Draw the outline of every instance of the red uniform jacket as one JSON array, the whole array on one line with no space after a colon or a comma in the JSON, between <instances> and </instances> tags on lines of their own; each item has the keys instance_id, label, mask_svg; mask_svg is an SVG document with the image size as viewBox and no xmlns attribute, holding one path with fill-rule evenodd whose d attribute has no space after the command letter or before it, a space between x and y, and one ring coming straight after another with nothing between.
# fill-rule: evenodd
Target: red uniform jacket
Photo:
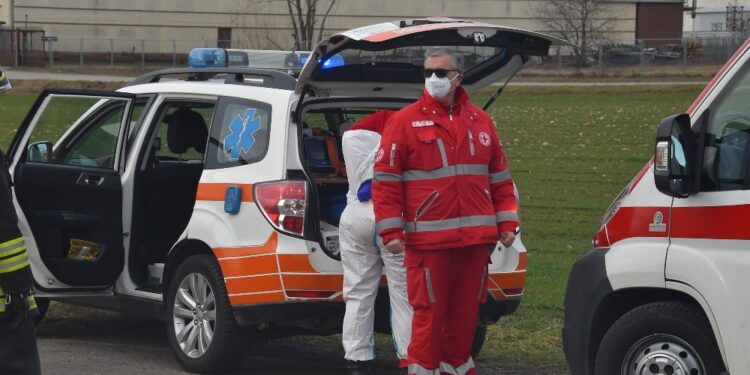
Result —
<instances>
[{"instance_id":1,"label":"red uniform jacket","mask_svg":"<svg viewBox=\"0 0 750 375\"><path fill-rule=\"evenodd\" d=\"M492 120L489 115L469 102L468 94L460 86L456 93L456 102L451 113L425 91L420 99L392 116L383 133L374 168L373 197L377 229L385 244L406 234L405 242L409 249L422 250L450 249L482 244L495 244L499 237L499 231L514 231L518 224L517 204L507 159L501 146Z\"/></svg>"}]
</instances>

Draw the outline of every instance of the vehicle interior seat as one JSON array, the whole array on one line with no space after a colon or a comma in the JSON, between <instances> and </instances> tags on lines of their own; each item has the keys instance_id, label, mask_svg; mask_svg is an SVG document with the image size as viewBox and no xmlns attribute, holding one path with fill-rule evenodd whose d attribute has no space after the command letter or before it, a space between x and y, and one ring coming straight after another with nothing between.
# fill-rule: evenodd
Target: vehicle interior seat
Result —
<instances>
[{"instance_id":1,"label":"vehicle interior seat","mask_svg":"<svg viewBox=\"0 0 750 375\"><path fill-rule=\"evenodd\" d=\"M147 193L143 231L146 247L148 263L163 262L168 252L188 224L195 202L198 184L203 168L203 162L195 160L182 160L182 156L192 148L204 155L208 136L208 130L203 116L189 108L182 107L164 118L164 122L167 126L167 145L171 153L181 155L180 160L160 160L156 157L147 176Z\"/></svg>"}]
</instances>

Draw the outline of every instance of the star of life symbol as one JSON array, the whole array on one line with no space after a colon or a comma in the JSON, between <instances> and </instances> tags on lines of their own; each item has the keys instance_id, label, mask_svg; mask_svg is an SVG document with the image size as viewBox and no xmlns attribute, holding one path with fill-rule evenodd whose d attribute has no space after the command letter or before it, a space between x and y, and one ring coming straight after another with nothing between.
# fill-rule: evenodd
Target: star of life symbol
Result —
<instances>
[{"instance_id":1,"label":"star of life symbol","mask_svg":"<svg viewBox=\"0 0 750 375\"><path fill-rule=\"evenodd\" d=\"M488 133L487 133L483 131L479 133L479 141L482 145L486 147L490 146L491 143L491 139Z\"/></svg>"},{"instance_id":2,"label":"star of life symbol","mask_svg":"<svg viewBox=\"0 0 750 375\"><path fill-rule=\"evenodd\" d=\"M656 211L653 216L653 223L649 223L649 231L652 232L666 232L666 225L663 221L663 215L661 211Z\"/></svg>"},{"instance_id":3,"label":"star of life symbol","mask_svg":"<svg viewBox=\"0 0 750 375\"><path fill-rule=\"evenodd\" d=\"M381 147L378 151L376 156L376 160L374 161L378 162L381 161L384 155L384 149Z\"/></svg>"},{"instance_id":4,"label":"star of life symbol","mask_svg":"<svg viewBox=\"0 0 750 375\"><path fill-rule=\"evenodd\" d=\"M223 150L230 160L238 160L241 153L248 153L256 141L253 135L260 127L260 117L255 115L256 109L248 107L242 115L236 114L229 126L230 128L230 134L225 137L223 141Z\"/></svg>"}]
</instances>

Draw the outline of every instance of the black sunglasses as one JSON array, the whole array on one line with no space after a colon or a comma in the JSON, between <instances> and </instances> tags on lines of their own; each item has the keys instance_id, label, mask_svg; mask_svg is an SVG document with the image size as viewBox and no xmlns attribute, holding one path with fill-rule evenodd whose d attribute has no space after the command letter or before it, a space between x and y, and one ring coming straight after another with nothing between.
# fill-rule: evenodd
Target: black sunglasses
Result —
<instances>
[{"instance_id":1,"label":"black sunglasses","mask_svg":"<svg viewBox=\"0 0 750 375\"><path fill-rule=\"evenodd\" d=\"M444 78L447 76L448 72L457 71L459 70L454 69L429 69L425 68L424 70L423 68L423 74L424 78L428 78L432 76L433 72L438 78Z\"/></svg>"}]
</instances>

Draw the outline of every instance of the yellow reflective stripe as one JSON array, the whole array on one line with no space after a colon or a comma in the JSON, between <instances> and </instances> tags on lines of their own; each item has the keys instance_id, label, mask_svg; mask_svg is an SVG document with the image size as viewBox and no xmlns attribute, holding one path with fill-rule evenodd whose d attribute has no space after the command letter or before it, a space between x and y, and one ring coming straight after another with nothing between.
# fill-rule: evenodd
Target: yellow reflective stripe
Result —
<instances>
[{"instance_id":1,"label":"yellow reflective stripe","mask_svg":"<svg viewBox=\"0 0 750 375\"><path fill-rule=\"evenodd\" d=\"M6 262L10 259L15 259L19 257L27 254L25 245L21 247L16 249L15 249L13 253L2 257L0 257L0 264L7 263L9 262Z\"/></svg>"},{"instance_id":2,"label":"yellow reflective stripe","mask_svg":"<svg viewBox=\"0 0 750 375\"><path fill-rule=\"evenodd\" d=\"M0 259L0 270L4 269L4 265L6 265L17 262L17 261L22 259L27 258L27 253L24 251L21 252L16 254L10 257L4 259Z\"/></svg>"},{"instance_id":3,"label":"yellow reflective stripe","mask_svg":"<svg viewBox=\"0 0 750 375\"><path fill-rule=\"evenodd\" d=\"M25 244L22 237L19 237L12 240L0 243L0 258L8 255L22 247L25 249Z\"/></svg>"},{"instance_id":4,"label":"yellow reflective stripe","mask_svg":"<svg viewBox=\"0 0 750 375\"><path fill-rule=\"evenodd\" d=\"M29 266L30 264L27 257L21 262L19 263L14 265L10 265L6 268L0 267L0 274L8 273L13 272L18 270Z\"/></svg>"}]
</instances>

